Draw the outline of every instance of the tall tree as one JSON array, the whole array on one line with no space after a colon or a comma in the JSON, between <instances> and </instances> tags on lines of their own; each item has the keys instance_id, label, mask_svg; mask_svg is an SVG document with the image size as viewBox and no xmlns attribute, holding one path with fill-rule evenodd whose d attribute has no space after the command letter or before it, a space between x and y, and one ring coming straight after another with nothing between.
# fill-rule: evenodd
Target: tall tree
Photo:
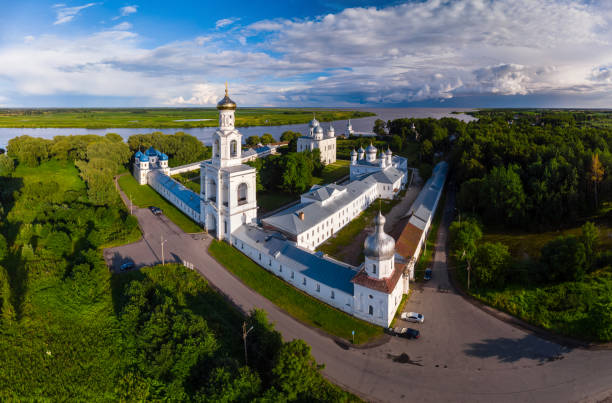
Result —
<instances>
[{"instance_id":1,"label":"tall tree","mask_svg":"<svg viewBox=\"0 0 612 403\"><path fill-rule=\"evenodd\" d=\"M598 196L598 188L599 184L603 179L605 173L604 168L599 159L599 154L593 154L591 163L590 172L590 179L593 183L595 199L595 203L596 209L599 205Z\"/></svg>"},{"instance_id":2,"label":"tall tree","mask_svg":"<svg viewBox=\"0 0 612 403\"><path fill-rule=\"evenodd\" d=\"M595 256L596 251L599 243L599 231L597 227L594 223L590 222L586 222L581 228L582 232L581 240L584 245L587 263L588 269L592 268Z\"/></svg>"}]
</instances>

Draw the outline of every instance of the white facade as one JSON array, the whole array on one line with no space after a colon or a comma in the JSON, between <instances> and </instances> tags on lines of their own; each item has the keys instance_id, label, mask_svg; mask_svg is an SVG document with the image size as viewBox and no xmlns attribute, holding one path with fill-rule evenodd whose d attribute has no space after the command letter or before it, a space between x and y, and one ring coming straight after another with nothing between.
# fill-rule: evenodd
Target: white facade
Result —
<instances>
[{"instance_id":1,"label":"white facade","mask_svg":"<svg viewBox=\"0 0 612 403\"><path fill-rule=\"evenodd\" d=\"M309 125L309 131L308 135L298 138L297 145L297 152L312 151L319 148L320 152L321 163L328 164L336 162L336 142L335 131L331 123L326 134L317 120L313 118Z\"/></svg>"},{"instance_id":2,"label":"white facade","mask_svg":"<svg viewBox=\"0 0 612 403\"><path fill-rule=\"evenodd\" d=\"M256 219L257 212L256 197L256 169L242 163L241 151L242 135L234 126L236 105L228 96L226 88L226 94L224 99L218 103L219 115L219 127L213 136L213 153L212 160L201 163L201 214L204 218L205 227L208 231L215 232L217 238L229 240L232 232L243 224L250 223Z\"/></svg>"},{"instance_id":3,"label":"white facade","mask_svg":"<svg viewBox=\"0 0 612 403\"><path fill-rule=\"evenodd\" d=\"M159 171L169 176L170 170L168 163L168 157L167 155L156 150L151 146L146 152L137 151L134 156L133 171L133 176L140 185L144 185L148 183L147 174L153 171Z\"/></svg>"}]
</instances>

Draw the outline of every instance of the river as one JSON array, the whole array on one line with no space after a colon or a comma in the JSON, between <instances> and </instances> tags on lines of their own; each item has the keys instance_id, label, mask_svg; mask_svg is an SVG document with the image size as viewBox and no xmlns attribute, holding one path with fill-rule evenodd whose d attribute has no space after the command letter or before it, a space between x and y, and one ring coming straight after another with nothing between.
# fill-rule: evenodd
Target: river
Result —
<instances>
[{"instance_id":1,"label":"river","mask_svg":"<svg viewBox=\"0 0 612 403\"><path fill-rule=\"evenodd\" d=\"M22 135L51 139L55 136L64 135L75 135L90 134L103 135L110 132L120 134L126 141L129 136L136 134L149 133L156 131L171 134L180 131L193 135L207 145L211 144L212 135L217 127L204 127L202 128L174 128L170 129L158 128L120 128L98 129L72 128L0 128L0 148L6 148L9 139ZM470 111L474 109L450 108L347 108L351 110L369 111L378 114L374 116L350 120L355 132L371 132L374 125L374 121L379 118L385 121L401 118L434 118L451 117L467 121L475 120L472 116L464 114L452 114L453 111L460 112ZM308 124L292 124L292 125L240 127L240 131L243 135L243 139L252 135L260 136L265 133L270 133L274 138L279 139L281 134L288 130L302 133L306 133L308 129ZM344 134L347 124L346 120L333 121L336 134ZM321 125L326 129L330 123L326 122ZM240 108L236 113L240 114Z\"/></svg>"}]
</instances>

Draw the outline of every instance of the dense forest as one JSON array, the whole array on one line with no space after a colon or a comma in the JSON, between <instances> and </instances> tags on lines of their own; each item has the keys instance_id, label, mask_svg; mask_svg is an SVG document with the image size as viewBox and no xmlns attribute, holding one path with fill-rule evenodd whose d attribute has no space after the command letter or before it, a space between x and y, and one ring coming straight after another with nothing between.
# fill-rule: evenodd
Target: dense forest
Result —
<instances>
[{"instance_id":1,"label":"dense forest","mask_svg":"<svg viewBox=\"0 0 612 403\"><path fill-rule=\"evenodd\" d=\"M452 253L457 266L457 275L474 296L540 326L588 340L612 340L612 256L606 235L612 226L612 114L603 112L567 111L488 110L473 113L479 120L467 123L454 119L398 119L385 124L390 136L397 136L403 147L417 146L421 163L432 163L445 158L451 163L449 187L456 196L457 220L451 225ZM538 239L538 235L555 231L561 235L547 241L534 253L517 253L510 248ZM490 233L512 234L490 242ZM508 238L514 239L511 244L503 243Z\"/></svg>"},{"instance_id":2,"label":"dense forest","mask_svg":"<svg viewBox=\"0 0 612 403\"><path fill-rule=\"evenodd\" d=\"M255 311L246 318L210 287L199 274L177 265L158 266L120 275L111 275L102 256L102 247L138 240L140 236L136 220L127 213L112 183L112 175L125 170L133 151L115 135L57 137L53 141L23 137L11 140L7 154L0 155L0 367L0 400L154 401L347 401L357 399L332 385L324 379L306 344L298 340L286 343L267 321L263 312ZM241 330L244 321L254 329L248 335L247 351L250 364L245 366Z\"/></svg>"},{"instance_id":3,"label":"dense forest","mask_svg":"<svg viewBox=\"0 0 612 403\"><path fill-rule=\"evenodd\" d=\"M169 166L173 167L210 158L212 154L211 148L206 146L199 140L195 137L182 132L178 132L172 135L164 134L160 132L155 132L148 134L139 134L130 136L127 143L131 151L134 153L139 150L144 152L147 149L152 146L168 155L169 159Z\"/></svg>"}]
</instances>

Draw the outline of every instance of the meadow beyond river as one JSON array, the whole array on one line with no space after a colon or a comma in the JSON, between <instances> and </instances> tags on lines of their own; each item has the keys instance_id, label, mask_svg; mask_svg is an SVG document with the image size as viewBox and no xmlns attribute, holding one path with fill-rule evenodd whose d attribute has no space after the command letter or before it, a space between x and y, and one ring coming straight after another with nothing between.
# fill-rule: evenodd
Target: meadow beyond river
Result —
<instances>
[{"instance_id":1,"label":"meadow beyond river","mask_svg":"<svg viewBox=\"0 0 612 403\"><path fill-rule=\"evenodd\" d=\"M207 145L211 145L211 138L217 127L177 128L115 128L97 129L75 128L54 128L0 128L0 148L6 148L8 141L12 138L23 135L51 139L55 136L92 134L103 135L110 132L119 134L126 140L130 135L157 132L162 132L166 134L170 134L181 131L194 136ZM358 133L371 133L375 119L381 119L385 121L401 118L433 118L452 117L466 121L475 120L472 116L463 113L455 114L451 112L464 112L469 111L473 109L449 108L353 108L351 109L376 113L376 116L355 119L351 120L354 131ZM243 140L249 136L256 135L260 136L265 133L270 133L275 139L279 139L282 133L289 130L305 134L308 129L308 124L299 124L268 126L260 126L238 127L243 136ZM337 120L332 122L337 134L344 134L347 126L347 120ZM326 129L330 123L325 121L322 125ZM235 113L240 115L240 108Z\"/></svg>"}]
</instances>

